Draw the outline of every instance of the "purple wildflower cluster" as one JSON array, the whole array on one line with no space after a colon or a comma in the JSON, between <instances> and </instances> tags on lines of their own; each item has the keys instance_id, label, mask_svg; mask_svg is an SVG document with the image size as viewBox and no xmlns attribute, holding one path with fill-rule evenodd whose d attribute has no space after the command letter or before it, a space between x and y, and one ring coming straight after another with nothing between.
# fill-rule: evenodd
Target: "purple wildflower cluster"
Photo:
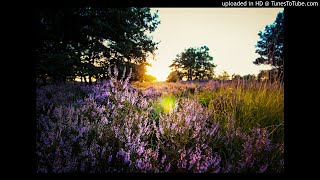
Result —
<instances>
[{"instance_id":1,"label":"purple wildflower cluster","mask_svg":"<svg viewBox=\"0 0 320 180\"><path fill-rule=\"evenodd\" d=\"M203 107L198 101L188 98L182 98L176 101L176 105L168 112L159 112L157 117L153 116L154 110L153 103L155 99L163 95L163 92L176 91L180 92L184 89L197 89L197 85L184 84L167 87L167 91L148 88L143 92L131 86L129 82L131 70L126 78L124 74L118 81L118 70L114 67L111 79L103 83L90 87L69 88L74 92L68 92L59 85L43 87L37 90L37 140L36 144L37 166L36 172L52 172L56 173L75 172L103 173L108 172L193 172L200 173L209 172L214 173L237 172L278 172L283 170L283 144L273 144L269 138L269 134L265 128L256 128L246 133L241 131L241 127L236 127L234 118L231 114L226 126L217 121L212 109ZM87 93L86 95L70 98L74 96L76 90ZM217 85L213 82L205 88L216 88ZM236 149L235 143L240 144ZM274 154L278 155L275 160ZM108 73L112 74L110 68ZM232 152L228 154L223 151Z\"/></svg>"},{"instance_id":2,"label":"purple wildflower cluster","mask_svg":"<svg viewBox=\"0 0 320 180\"><path fill-rule=\"evenodd\" d=\"M155 85L151 84L143 89L143 95L149 99L152 98L159 98L159 97L168 95L173 94L183 94L185 95L189 93L193 94L194 93L199 91L200 90L200 86L198 84L192 83L186 83L179 82L175 83L164 83L160 85ZM136 83L136 86L139 86L139 83Z\"/></svg>"}]
</instances>

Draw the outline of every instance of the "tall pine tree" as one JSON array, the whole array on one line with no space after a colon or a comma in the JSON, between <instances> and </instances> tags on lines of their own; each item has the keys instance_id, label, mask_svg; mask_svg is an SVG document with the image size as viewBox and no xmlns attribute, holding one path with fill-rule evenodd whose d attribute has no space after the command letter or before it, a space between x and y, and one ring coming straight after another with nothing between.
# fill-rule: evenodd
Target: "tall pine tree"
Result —
<instances>
[{"instance_id":1,"label":"tall pine tree","mask_svg":"<svg viewBox=\"0 0 320 180\"><path fill-rule=\"evenodd\" d=\"M274 67L278 72L278 78L283 77L284 63L284 12L280 12L279 14L278 12L276 19L274 23L266 26L264 32L259 32L258 34L260 38L260 39L257 43L256 48L256 52L261 56L252 63L259 65L262 64L268 64Z\"/></svg>"}]
</instances>

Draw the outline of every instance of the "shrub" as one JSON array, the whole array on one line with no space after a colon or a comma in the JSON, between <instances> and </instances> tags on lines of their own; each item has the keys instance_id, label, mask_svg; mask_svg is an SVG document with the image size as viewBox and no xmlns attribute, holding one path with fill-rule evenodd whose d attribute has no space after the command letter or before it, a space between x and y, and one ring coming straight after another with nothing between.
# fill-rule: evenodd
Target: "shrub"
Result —
<instances>
[{"instance_id":1,"label":"shrub","mask_svg":"<svg viewBox=\"0 0 320 180\"><path fill-rule=\"evenodd\" d=\"M119 172L208 172L216 173L238 172L283 172L284 145L283 140L283 88L277 84L238 84L228 83L221 85L211 81L202 84L188 83L165 83L160 85L138 89L131 86L129 82L131 70L128 75L124 72L122 78L118 78L118 72L115 67L112 73L110 68L111 79L102 83L88 87L74 85L70 86L55 85L42 87L37 90L37 134L36 141L37 167L36 172L88 172L92 173Z\"/></svg>"}]
</instances>

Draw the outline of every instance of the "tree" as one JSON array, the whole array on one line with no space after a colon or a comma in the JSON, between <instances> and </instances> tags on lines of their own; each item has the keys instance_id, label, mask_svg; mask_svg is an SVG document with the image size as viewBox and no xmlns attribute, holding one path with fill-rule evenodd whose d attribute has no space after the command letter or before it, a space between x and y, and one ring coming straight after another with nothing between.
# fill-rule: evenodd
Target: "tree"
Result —
<instances>
[{"instance_id":1,"label":"tree","mask_svg":"<svg viewBox=\"0 0 320 180\"><path fill-rule=\"evenodd\" d=\"M261 70L258 75L257 79L260 81L263 81L268 80L272 82L277 81L279 77L278 74L279 76L279 69L275 68L268 70Z\"/></svg>"},{"instance_id":2,"label":"tree","mask_svg":"<svg viewBox=\"0 0 320 180\"><path fill-rule=\"evenodd\" d=\"M147 82L152 82L157 80L156 77L155 77L151 75L146 74L144 78L144 81Z\"/></svg>"},{"instance_id":3,"label":"tree","mask_svg":"<svg viewBox=\"0 0 320 180\"><path fill-rule=\"evenodd\" d=\"M170 66L173 70L177 72L177 76L180 78L181 77L186 77L188 81L189 80L198 79L211 79L214 73L213 69L217 66L212 63L213 58L209 54L209 49L207 46L203 46L199 48L191 48L185 49L185 51L177 55L176 59L174 59L172 64Z\"/></svg>"},{"instance_id":4,"label":"tree","mask_svg":"<svg viewBox=\"0 0 320 180\"><path fill-rule=\"evenodd\" d=\"M260 81L264 81L268 79L269 71L270 70L260 70L260 71L257 76L257 79Z\"/></svg>"},{"instance_id":5,"label":"tree","mask_svg":"<svg viewBox=\"0 0 320 180\"><path fill-rule=\"evenodd\" d=\"M226 72L228 71L224 71L221 73L222 74L218 76L218 79L221 80L226 81L224 80L229 80L229 76L230 77L228 73Z\"/></svg>"},{"instance_id":6,"label":"tree","mask_svg":"<svg viewBox=\"0 0 320 180\"><path fill-rule=\"evenodd\" d=\"M260 38L260 39L257 43L256 47L256 51L260 56L260 57L256 59L253 63L257 65L264 64L268 64L272 66L277 69L278 69L279 73L278 75L280 79L281 76L282 78L284 67L284 12L279 12L274 23L265 27L265 31L263 32L260 31L258 34Z\"/></svg>"},{"instance_id":7,"label":"tree","mask_svg":"<svg viewBox=\"0 0 320 180\"><path fill-rule=\"evenodd\" d=\"M244 75L242 78L245 80L252 81L250 80L255 80L256 78L257 77L253 74L246 74L248 75Z\"/></svg>"},{"instance_id":8,"label":"tree","mask_svg":"<svg viewBox=\"0 0 320 180\"><path fill-rule=\"evenodd\" d=\"M133 74L132 72L131 82L132 81L138 81L143 82L145 77L145 73L147 72L146 65L144 64L133 64L130 66L132 69Z\"/></svg>"},{"instance_id":9,"label":"tree","mask_svg":"<svg viewBox=\"0 0 320 180\"><path fill-rule=\"evenodd\" d=\"M237 74L233 74L232 76L232 80L240 81L239 80L241 79L241 75Z\"/></svg>"},{"instance_id":10,"label":"tree","mask_svg":"<svg viewBox=\"0 0 320 180\"><path fill-rule=\"evenodd\" d=\"M45 79L50 78L54 80L65 81L66 77L71 76L88 76L90 82L92 77L99 78L104 78L108 77L107 68L116 64L120 71L125 67L130 67L134 65L147 65L145 60L155 52L157 43L156 44L148 34L152 33L157 27L159 23L157 13L151 15L150 8L99 8L87 7L85 8L38 8L35 13L36 27L38 44L35 49L36 59L36 72L37 78Z\"/></svg>"},{"instance_id":11,"label":"tree","mask_svg":"<svg viewBox=\"0 0 320 180\"><path fill-rule=\"evenodd\" d=\"M173 71L171 72L170 73L168 76L166 81L169 82L176 82L182 79L179 77L179 72L177 71Z\"/></svg>"}]
</instances>

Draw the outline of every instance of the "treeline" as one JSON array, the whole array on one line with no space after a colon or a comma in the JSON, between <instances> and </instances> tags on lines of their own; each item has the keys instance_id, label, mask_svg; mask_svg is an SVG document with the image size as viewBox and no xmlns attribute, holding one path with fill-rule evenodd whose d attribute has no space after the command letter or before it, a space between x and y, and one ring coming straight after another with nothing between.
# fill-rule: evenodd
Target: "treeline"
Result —
<instances>
[{"instance_id":1,"label":"treeline","mask_svg":"<svg viewBox=\"0 0 320 180\"><path fill-rule=\"evenodd\" d=\"M95 80L100 80L107 79L109 75L107 69L113 66L117 66L119 70L119 74L122 74L124 67L128 69L132 68L132 80L143 80L153 78L146 75L147 58L152 57L158 43L153 41L150 35L157 27L160 23L157 12L152 14L149 8L97 8L87 7L85 8L40 8L36 9L35 16L37 39L37 44L35 49L36 61L36 76L37 82L45 83L49 82L59 82L74 81L77 77L82 81L90 84Z\"/></svg>"},{"instance_id":2,"label":"treeline","mask_svg":"<svg viewBox=\"0 0 320 180\"><path fill-rule=\"evenodd\" d=\"M222 73L217 76L215 75L209 78L199 79L193 79L192 81L196 81L205 82L209 80L228 81L254 81L256 80L260 82L265 81L273 82L277 82L282 81L283 75L280 73L284 73L283 72L276 68L272 68L274 69L266 70L259 70L261 71L257 74L259 75L251 74L247 74L242 76L238 74L233 74L230 76L227 71L220 72ZM176 82L184 80L190 81L191 80L187 80L187 78L183 79L180 78L177 72L178 71L172 71L169 75L167 79L167 82Z\"/></svg>"},{"instance_id":3,"label":"treeline","mask_svg":"<svg viewBox=\"0 0 320 180\"><path fill-rule=\"evenodd\" d=\"M245 75L242 76L237 74L233 74L231 77L232 80L256 80L262 82L262 81L277 82L282 81L283 75L280 73L284 73L283 72L276 68L272 68L274 69L266 70L260 70L260 71L257 75L253 74L249 74ZM221 80L225 80L229 79L229 75L219 75L217 79ZM222 74L224 74L223 72Z\"/></svg>"},{"instance_id":4,"label":"treeline","mask_svg":"<svg viewBox=\"0 0 320 180\"><path fill-rule=\"evenodd\" d=\"M183 80L207 80L211 79L222 80L238 79L247 80L251 80L256 79L260 81L268 80L273 81L283 81L284 73L284 12L278 13L274 23L266 26L264 32L260 31L257 35L261 38L259 39L256 45L256 53L260 55L260 56L252 62L257 65L264 64L270 65L273 68L270 70L264 70L259 73L257 77L250 74L242 76L234 74L231 78L226 71L222 72L217 78L214 73L214 69L217 65L213 64L213 57L209 55L209 49L207 46L197 47L193 47L186 49L181 53L177 55L173 62L169 67L171 68L172 72L168 75L167 80L169 82L175 82Z\"/></svg>"}]
</instances>

